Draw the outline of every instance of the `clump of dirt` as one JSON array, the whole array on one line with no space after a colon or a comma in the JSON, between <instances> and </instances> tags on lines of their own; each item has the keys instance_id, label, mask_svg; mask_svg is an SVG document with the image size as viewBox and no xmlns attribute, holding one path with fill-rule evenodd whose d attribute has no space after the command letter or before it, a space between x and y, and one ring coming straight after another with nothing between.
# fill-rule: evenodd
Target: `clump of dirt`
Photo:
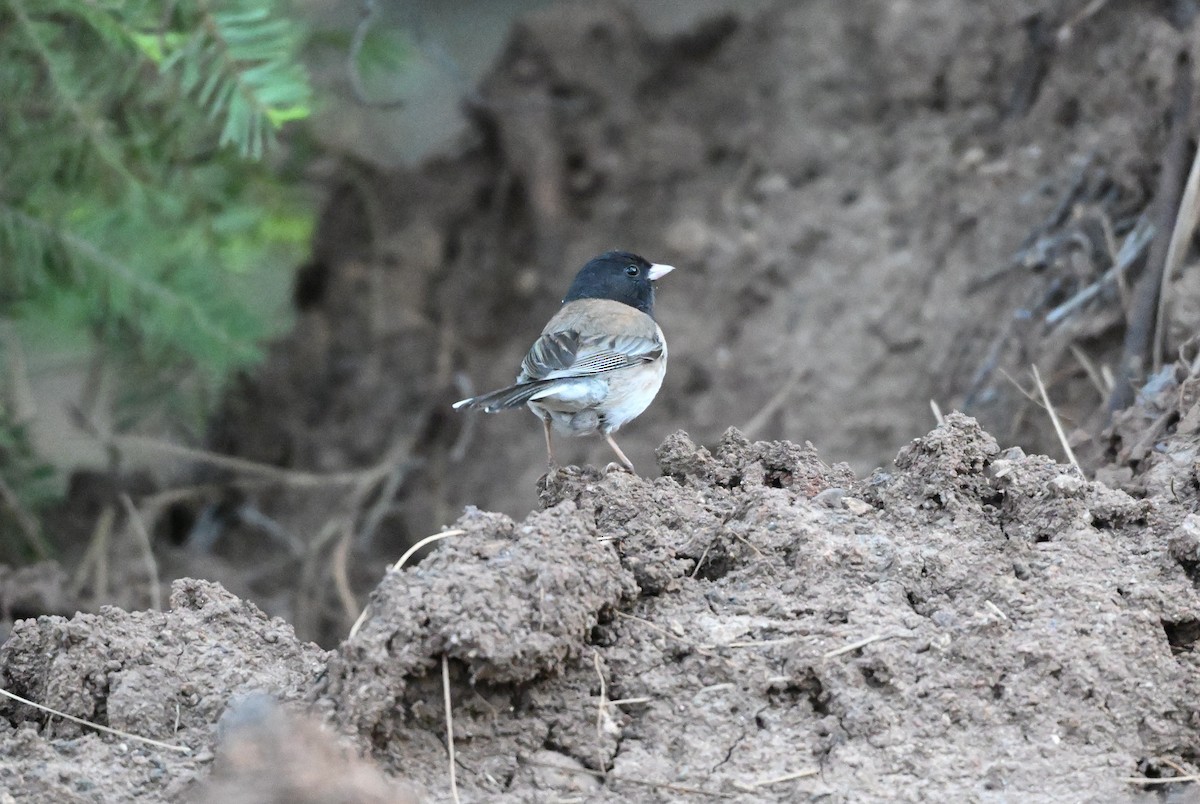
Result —
<instances>
[{"instance_id":1,"label":"clump of dirt","mask_svg":"<svg viewBox=\"0 0 1200 804\"><path fill-rule=\"evenodd\" d=\"M404 698L409 678L426 675L443 655L456 662L470 683L515 684L559 673L564 665L577 663L587 636L603 613L635 595L633 576L621 566L614 549L597 541L598 527L569 503L531 516L519 527L506 516L470 511L457 525L464 532L411 571L390 573L372 595L368 616L359 632L342 645L339 655L331 664L329 697L347 700L346 716L363 732L376 732L383 723L404 715L396 703Z\"/></svg>"},{"instance_id":2,"label":"clump of dirt","mask_svg":"<svg viewBox=\"0 0 1200 804\"><path fill-rule=\"evenodd\" d=\"M731 430L711 452L678 432L659 447L660 478L563 468L540 487L545 508L520 521L470 510L429 558L384 577L361 629L331 655L297 644L285 628L205 583L179 585L170 614L118 612L21 623L0 657L5 685L78 714L187 744L197 752L186 759L83 735L26 708L7 705L9 762L0 779L13 790L56 791L97 775L100 800L132 789L122 767L152 796L175 800L217 753L228 757L208 798L228 788L250 744L287 766L310 744L327 745L333 758L351 746L425 796L444 797L447 783L443 673L449 681L459 787L465 798L512 802L582 794L593 800L673 800L691 791L757 801L848 793L865 799L956 800L974 797L1129 800L1141 794L1128 780L1191 772L1200 760L1200 684L1194 650L1200 631L1197 518L1169 498L1138 499L1080 477L1074 468L999 446L974 420L952 413L944 425L901 450L893 468L857 481L846 466L826 466L810 446L749 440ZM323 736L302 724L295 754L279 743L278 726L294 717L234 694L253 689L308 706L334 731ZM43 762L72 750L74 772L47 788ZM346 771L369 791L387 783L356 758ZM146 766L163 771L156 785L145 780ZM160 658L154 648L159 639L175 640Z\"/></svg>"},{"instance_id":3,"label":"clump of dirt","mask_svg":"<svg viewBox=\"0 0 1200 804\"><path fill-rule=\"evenodd\" d=\"M232 697L253 692L267 693L285 702L303 699L328 659L317 646L298 642L289 624L266 616L252 604L234 597L215 583L183 579L173 585L169 612L128 612L112 607L68 619L51 615L18 622L0 650L0 684L7 691L75 717L148 738L168 741L189 748L187 753L173 753L131 742L111 744L78 724L54 719L36 739L28 727L47 722L45 714L6 698L0 702L0 723L10 724L4 737L6 756L39 757L30 772L0 781L13 796L46 800L70 800L81 795L88 800L123 800L121 790L170 798L180 793L210 758L218 720Z\"/></svg>"},{"instance_id":4,"label":"clump of dirt","mask_svg":"<svg viewBox=\"0 0 1200 804\"><path fill-rule=\"evenodd\" d=\"M1200 477L1196 470L1200 454L1200 359L1193 339L1175 363L1165 366L1140 389L1134 402L1130 407L1115 414L1103 442L1108 452L1108 462L1096 474L1110 485L1123 488L1138 496L1165 496L1194 507L1200 499Z\"/></svg>"}]
</instances>

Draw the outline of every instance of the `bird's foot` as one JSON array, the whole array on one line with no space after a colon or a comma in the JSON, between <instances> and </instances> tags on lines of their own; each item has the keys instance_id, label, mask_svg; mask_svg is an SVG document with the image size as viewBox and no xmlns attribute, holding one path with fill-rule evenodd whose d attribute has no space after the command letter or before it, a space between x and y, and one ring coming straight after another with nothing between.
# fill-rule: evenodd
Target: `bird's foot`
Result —
<instances>
[{"instance_id":1,"label":"bird's foot","mask_svg":"<svg viewBox=\"0 0 1200 804\"><path fill-rule=\"evenodd\" d=\"M634 476L638 476L637 475L632 466L628 466L624 464L616 462L609 462L604 468L603 473L606 475L615 472L624 472Z\"/></svg>"}]
</instances>

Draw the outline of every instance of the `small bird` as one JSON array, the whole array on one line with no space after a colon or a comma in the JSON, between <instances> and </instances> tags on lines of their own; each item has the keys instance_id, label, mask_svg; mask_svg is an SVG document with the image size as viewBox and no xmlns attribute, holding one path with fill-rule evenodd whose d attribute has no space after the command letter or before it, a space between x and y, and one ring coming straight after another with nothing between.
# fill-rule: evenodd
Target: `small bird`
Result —
<instances>
[{"instance_id":1,"label":"small bird","mask_svg":"<svg viewBox=\"0 0 1200 804\"><path fill-rule=\"evenodd\" d=\"M523 360L516 384L453 404L453 409L478 408L490 413L526 405L543 421L549 467L555 466L551 431L577 436L600 432L615 452L623 468L634 474L634 467L611 435L646 409L661 388L667 364L667 343L653 316L655 281L675 269L672 265L654 264L635 254L611 250L590 260L576 275L557 314L553 316Z\"/></svg>"}]
</instances>

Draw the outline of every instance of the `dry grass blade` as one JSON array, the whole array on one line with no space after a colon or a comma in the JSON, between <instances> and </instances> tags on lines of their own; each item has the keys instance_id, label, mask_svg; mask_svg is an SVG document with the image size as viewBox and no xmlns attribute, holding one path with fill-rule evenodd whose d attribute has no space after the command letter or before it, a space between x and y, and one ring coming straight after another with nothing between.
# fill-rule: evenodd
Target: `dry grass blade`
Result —
<instances>
[{"instance_id":1,"label":"dry grass blade","mask_svg":"<svg viewBox=\"0 0 1200 804\"><path fill-rule=\"evenodd\" d=\"M1161 283L1157 314L1154 355L1155 355L1155 370L1161 367L1161 362L1164 351L1166 320L1165 310L1170 279L1180 268L1193 234L1200 223L1200 147L1194 157L1169 240L1163 279Z\"/></svg>"},{"instance_id":2,"label":"dry grass blade","mask_svg":"<svg viewBox=\"0 0 1200 804\"><path fill-rule=\"evenodd\" d=\"M346 518L343 524L343 536L338 541L333 550L331 572L333 579L336 593L346 618L354 617L356 610L361 614L349 580L349 555L353 540L354 533L353 522L350 518Z\"/></svg>"},{"instance_id":3,"label":"dry grass blade","mask_svg":"<svg viewBox=\"0 0 1200 804\"><path fill-rule=\"evenodd\" d=\"M91 722L54 709L35 702L0 688L0 695L36 709L86 727L126 739L168 750L186 754L191 754L191 749L186 746L175 745L140 736Z\"/></svg>"},{"instance_id":4,"label":"dry grass blade","mask_svg":"<svg viewBox=\"0 0 1200 804\"><path fill-rule=\"evenodd\" d=\"M943 414L936 400L931 398L930 403L931 410L934 416L937 426L943 426L945 422Z\"/></svg>"},{"instance_id":5,"label":"dry grass blade","mask_svg":"<svg viewBox=\"0 0 1200 804\"><path fill-rule=\"evenodd\" d=\"M109 537L115 517L115 510L110 506L106 506L98 517L86 550L72 579L71 591L72 597L79 597L88 582L90 573L99 573L100 556L106 552ZM94 588L99 588L100 582L97 578Z\"/></svg>"},{"instance_id":6,"label":"dry grass blade","mask_svg":"<svg viewBox=\"0 0 1200 804\"><path fill-rule=\"evenodd\" d=\"M452 713L452 706L448 662L448 657L444 653L441 658L444 704L446 727L446 735L449 763L449 777L452 800L457 804L460 802L457 786L456 775L456 765Z\"/></svg>"},{"instance_id":7,"label":"dry grass blade","mask_svg":"<svg viewBox=\"0 0 1200 804\"><path fill-rule=\"evenodd\" d=\"M1084 7L1077 12L1066 22L1060 26L1056 33L1056 37L1060 43L1066 43L1073 35L1074 29L1090 17L1096 14L1107 4L1108 0L1091 0Z\"/></svg>"},{"instance_id":8,"label":"dry grass blade","mask_svg":"<svg viewBox=\"0 0 1200 804\"><path fill-rule=\"evenodd\" d=\"M641 779L610 773L605 773L587 768L573 767L538 761L523 757L518 757L521 763L530 766L547 768L560 772L588 775L607 780L644 786L679 793L705 796L724 799L734 798L730 794L718 791L713 791L676 784Z\"/></svg>"},{"instance_id":9,"label":"dry grass blade","mask_svg":"<svg viewBox=\"0 0 1200 804\"><path fill-rule=\"evenodd\" d=\"M1123 289L1125 273L1139 259L1154 239L1155 228L1146 215L1141 215L1133 228L1126 236L1121 246L1113 257L1113 264L1099 279L1047 313L1043 321L1049 326L1055 326L1076 312L1092 299L1097 297L1111 285L1115 284L1123 300L1126 295ZM1122 306L1127 308L1127 304L1123 302Z\"/></svg>"},{"instance_id":10,"label":"dry grass blade","mask_svg":"<svg viewBox=\"0 0 1200 804\"><path fill-rule=\"evenodd\" d=\"M0 387L0 407L5 409L11 422L18 425L29 423L37 415L37 404L22 341L18 335L14 321L5 318L0 320L0 347L5 354L3 383Z\"/></svg>"},{"instance_id":11,"label":"dry grass blade","mask_svg":"<svg viewBox=\"0 0 1200 804\"><path fill-rule=\"evenodd\" d=\"M714 654L704 646L695 644L686 638L672 633L652 622L641 617L617 610L612 611L618 617L639 623L657 632L671 640L679 643L707 657L716 658L716 654Z\"/></svg>"},{"instance_id":12,"label":"dry grass blade","mask_svg":"<svg viewBox=\"0 0 1200 804\"><path fill-rule=\"evenodd\" d=\"M821 657L825 660L849 653L876 642L888 639L897 638L910 638L914 635L904 632L884 632L867 637L833 650L827 652Z\"/></svg>"},{"instance_id":13,"label":"dry grass blade","mask_svg":"<svg viewBox=\"0 0 1200 804\"><path fill-rule=\"evenodd\" d=\"M1044 406L1047 411L1060 442L1070 463L1082 477L1084 474L1078 462L1068 441L1056 411L1051 403L1039 372L1036 365L1032 365L1032 372Z\"/></svg>"},{"instance_id":14,"label":"dry grass blade","mask_svg":"<svg viewBox=\"0 0 1200 804\"><path fill-rule=\"evenodd\" d=\"M746 538L737 533L732 531L728 531L729 535L747 547L757 555L759 559L766 559L766 555Z\"/></svg>"},{"instance_id":15,"label":"dry grass blade","mask_svg":"<svg viewBox=\"0 0 1200 804\"><path fill-rule=\"evenodd\" d=\"M698 575L699 571L703 568L704 562L713 545L713 541L710 541L697 561L695 566L690 576L690 578L694 580Z\"/></svg>"},{"instance_id":16,"label":"dry grass blade","mask_svg":"<svg viewBox=\"0 0 1200 804\"><path fill-rule=\"evenodd\" d=\"M1152 785L1162 785L1178 783L1189 783L1200 782L1200 775L1189 775L1185 776L1181 776L1157 778L1141 777L1127 777L1123 781L1131 784Z\"/></svg>"},{"instance_id":17,"label":"dry grass blade","mask_svg":"<svg viewBox=\"0 0 1200 804\"><path fill-rule=\"evenodd\" d=\"M463 529L450 529L421 539L411 547L389 568L388 572L395 572L402 568L412 556L424 546L445 538L465 534ZM353 638L360 629L366 618L370 605L364 607L350 630L348 638Z\"/></svg>"},{"instance_id":18,"label":"dry grass blade","mask_svg":"<svg viewBox=\"0 0 1200 804\"><path fill-rule=\"evenodd\" d=\"M602 669L600 656L598 652L593 652L593 662L600 686L600 692L596 716L597 756L597 768L602 771L607 769L607 764L603 750L603 725L607 703L607 688Z\"/></svg>"},{"instance_id":19,"label":"dry grass blade","mask_svg":"<svg viewBox=\"0 0 1200 804\"><path fill-rule=\"evenodd\" d=\"M815 768L811 768L757 781L746 784L738 785L739 788L743 789L747 792L752 792L759 788L775 785L810 777L818 775L821 771Z\"/></svg>"},{"instance_id":20,"label":"dry grass blade","mask_svg":"<svg viewBox=\"0 0 1200 804\"><path fill-rule=\"evenodd\" d=\"M417 542L404 553L389 569L390 572L395 572L402 568L415 553L425 546L441 539L465 534L464 529L450 529L424 538Z\"/></svg>"},{"instance_id":21,"label":"dry grass blade","mask_svg":"<svg viewBox=\"0 0 1200 804\"><path fill-rule=\"evenodd\" d=\"M1111 380L1106 384L1105 378L1092 360L1078 345L1072 343L1068 345L1072 354L1083 369L1089 380L1103 399L1106 399L1111 389Z\"/></svg>"},{"instance_id":22,"label":"dry grass blade","mask_svg":"<svg viewBox=\"0 0 1200 804\"><path fill-rule=\"evenodd\" d=\"M712 646L711 647L729 648L733 649L740 648L762 648L790 644L794 643L806 637L801 636L793 636L773 639L756 641L752 640L738 641Z\"/></svg>"},{"instance_id":23,"label":"dry grass blade","mask_svg":"<svg viewBox=\"0 0 1200 804\"><path fill-rule=\"evenodd\" d=\"M1178 763L1167 757L1158 757L1156 761L1173 769L1181 776L1192 775Z\"/></svg>"}]
</instances>

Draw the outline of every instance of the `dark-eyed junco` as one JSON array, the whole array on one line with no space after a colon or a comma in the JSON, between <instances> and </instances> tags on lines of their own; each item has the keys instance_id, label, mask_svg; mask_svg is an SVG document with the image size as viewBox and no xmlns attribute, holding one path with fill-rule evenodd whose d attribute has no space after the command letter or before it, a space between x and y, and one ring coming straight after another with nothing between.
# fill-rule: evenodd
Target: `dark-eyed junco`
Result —
<instances>
[{"instance_id":1,"label":"dark-eyed junco","mask_svg":"<svg viewBox=\"0 0 1200 804\"><path fill-rule=\"evenodd\" d=\"M654 282L673 270L673 266L652 263L630 252L610 251L592 259L576 275L557 314L551 319L525 357L514 385L455 403L453 408L480 408L489 413L526 405L543 421L549 464L555 466L551 431L577 436L598 432L604 436L626 470L633 472L633 466L611 435L647 408L661 387L667 364L667 346L662 332L653 317Z\"/></svg>"}]
</instances>

